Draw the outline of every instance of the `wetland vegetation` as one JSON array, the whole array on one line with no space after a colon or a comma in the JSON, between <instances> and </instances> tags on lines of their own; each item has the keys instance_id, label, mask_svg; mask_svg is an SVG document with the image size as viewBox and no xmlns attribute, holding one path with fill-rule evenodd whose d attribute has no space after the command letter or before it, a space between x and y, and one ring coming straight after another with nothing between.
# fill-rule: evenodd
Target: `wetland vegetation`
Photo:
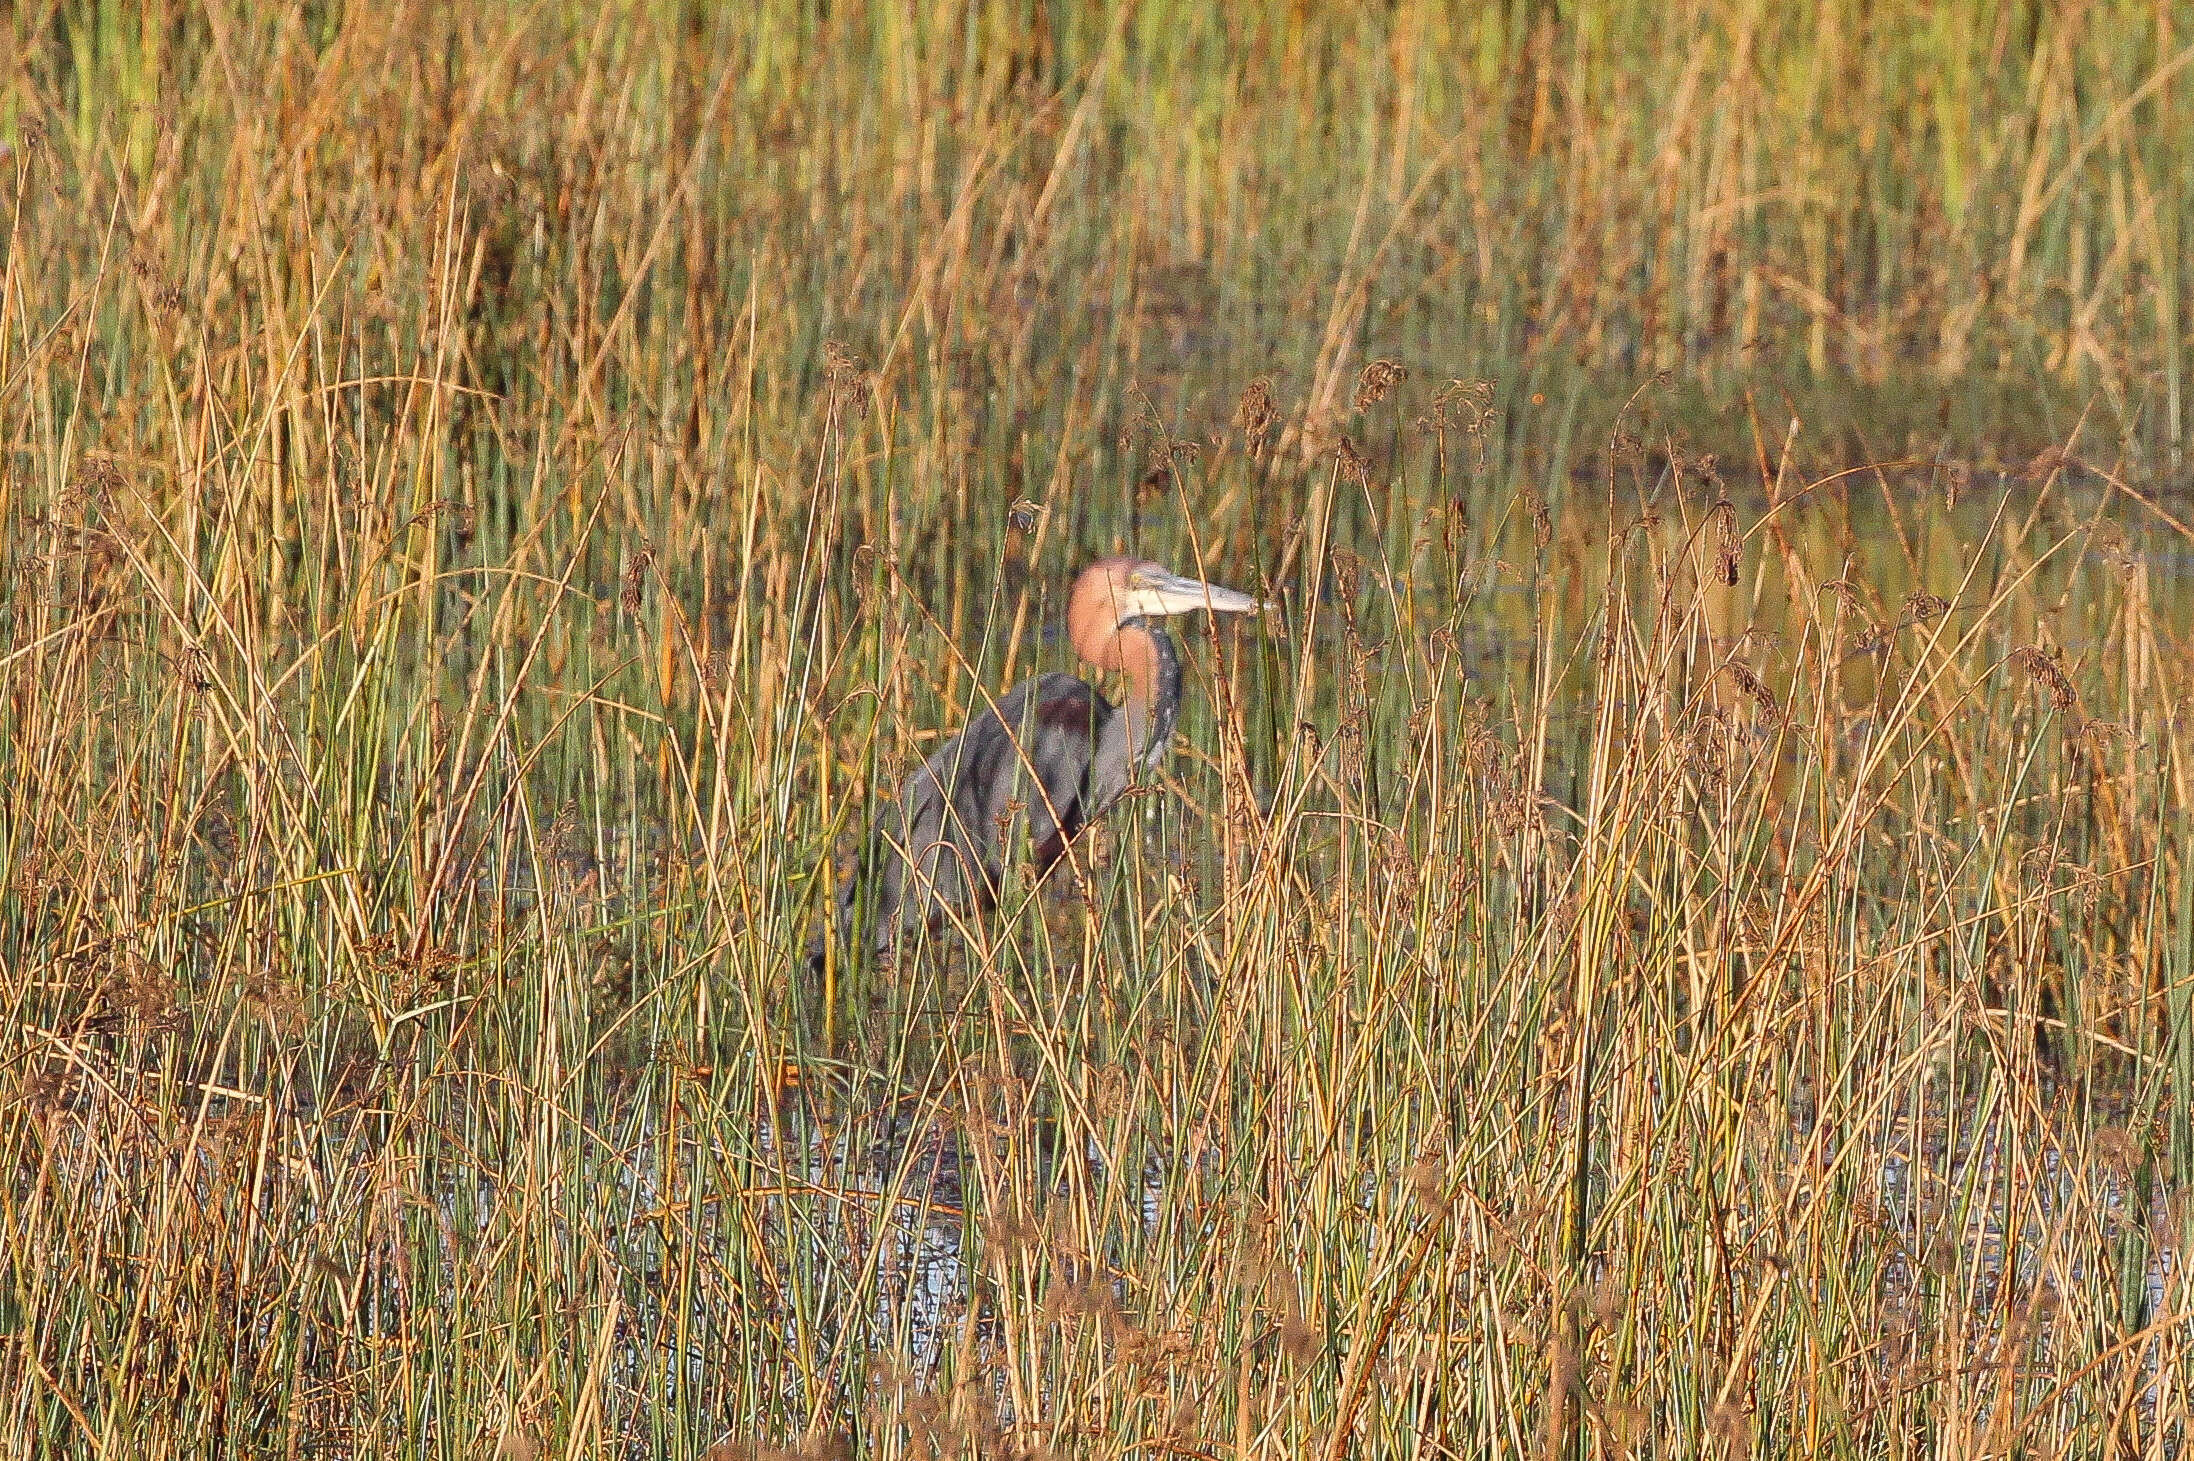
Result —
<instances>
[{"instance_id":1,"label":"wetland vegetation","mask_svg":"<svg viewBox=\"0 0 2194 1461\"><path fill-rule=\"evenodd\" d=\"M26 0L0 22L0 1394L7 1453L163 1457L1775 1456L2182 1454L2190 1413L2194 1029L2186 246L2194 231L2194 12L2179 0L1388 4L1080 7L1043 0L353 6ZM1071 658L1058 621L1074 570L1118 550L1259 594L1276 613L1191 627L1175 750L1044 885L885 964L802 956L879 801L983 696Z\"/></svg>"}]
</instances>

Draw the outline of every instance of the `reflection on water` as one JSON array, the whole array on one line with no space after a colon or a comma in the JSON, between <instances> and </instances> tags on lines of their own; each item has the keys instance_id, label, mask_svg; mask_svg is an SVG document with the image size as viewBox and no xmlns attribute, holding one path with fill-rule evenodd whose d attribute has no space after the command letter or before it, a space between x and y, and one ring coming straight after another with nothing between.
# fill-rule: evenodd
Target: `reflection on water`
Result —
<instances>
[{"instance_id":1,"label":"reflection on water","mask_svg":"<svg viewBox=\"0 0 2194 1461\"><path fill-rule=\"evenodd\" d=\"M718 1392L730 1339L746 1324L776 1329L775 1353L830 1356L844 1405L857 1411L866 1385L879 1382L922 1393L954 1350L995 1341L994 1324L973 1301L986 1244L1020 1245L1028 1235L1001 1231L1001 1222L1041 1223L1045 1214L987 1212L966 1160L967 1138L932 1105L903 1099L836 1121L821 1121L794 1102L751 1130L707 1138L723 1172L744 1174L742 1183L681 1201L665 1201L659 1130L636 1124L618 1164L633 1221L595 1234L627 1281L617 1369L639 1382L686 1332L696 1338L673 1372L699 1397ZM1962 1346L1972 1363L2034 1363L2050 1351L2030 1347L2035 1331L2057 1323L2063 1295L2113 1292L2120 1276L2093 1271L2098 1248L2068 1224L2147 1225L2156 1256L2138 1278L2139 1303L2160 1316L2179 1266L2170 1206L2162 1189L2139 1198L2124 1167L2074 1168L2055 1139L2039 1139L1998 1115L1950 1114L1933 1105L1878 1120L1845 1166L1873 1187L1879 1235L1843 1235L1861 1248L1886 1241L1888 1256L1875 1273L1880 1324L1868 1362L1891 1387L1909 1383L1943 1358L1927 1310L1966 1315ZM1852 1133L1817 1128L1809 1103L1793 1102L1773 1149L1805 1201L1822 1155L1839 1155ZM460 1202L446 1194L439 1223L457 1249L489 1237L497 1193L483 1181ZM1182 1173L1154 1159L1137 1176L1145 1236L1155 1236L1163 1212L1183 1203ZM1779 1247L1772 1234L1793 1215L1788 1209L1730 1213L1733 1237ZM807 1295L756 1301L756 1235L768 1250L771 1282L809 1284ZM787 1359L776 1383L796 1411L811 1398L804 1366ZM702 1283L681 1313L675 1271L689 1257L722 1281ZM2155 1355L2147 1358L2139 1413L2152 1421L2163 1375ZM1092 1184L1105 1184L1103 1155L1092 1146L1072 1156ZM1830 1273L1814 1301L1842 1303L1849 1274ZM1044 1187L1050 1199L1067 1197L1066 1174L1055 1159ZM386 1312L433 1297L390 1292ZM1104 1272L1133 1267L1125 1253L1101 1259ZM1365 1176L1365 1209L1378 1206L1377 1178ZM1012 1401L1002 1389L991 1398L1010 1425ZM1805 1283L1804 1267L1786 1273L1784 1283ZM1467 1287L1486 1277L1474 1270L1456 1279Z\"/></svg>"}]
</instances>

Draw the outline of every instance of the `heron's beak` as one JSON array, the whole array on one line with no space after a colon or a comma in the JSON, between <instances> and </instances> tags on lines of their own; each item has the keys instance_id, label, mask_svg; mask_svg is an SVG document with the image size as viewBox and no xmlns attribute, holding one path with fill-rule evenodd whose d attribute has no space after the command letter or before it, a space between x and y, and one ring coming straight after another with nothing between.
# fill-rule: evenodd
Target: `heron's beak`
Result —
<instances>
[{"instance_id":1,"label":"heron's beak","mask_svg":"<svg viewBox=\"0 0 2194 1461\"><path fill-rule=\"evenodd\" d=\"M1248 595L1229 588L1179 576L1159 570L1147 570L1137 575L1121 599L1121 617L1143 616L1158 617L1205 609L1215 612L1254 614L1269 606Z\"/></svg>"}]
</instances>

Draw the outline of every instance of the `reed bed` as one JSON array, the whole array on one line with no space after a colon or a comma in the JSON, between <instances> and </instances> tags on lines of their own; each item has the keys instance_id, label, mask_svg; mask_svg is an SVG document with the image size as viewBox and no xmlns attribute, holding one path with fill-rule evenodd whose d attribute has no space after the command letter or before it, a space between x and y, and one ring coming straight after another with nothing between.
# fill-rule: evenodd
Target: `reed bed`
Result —
<instances>
[{"instance_id":1,"label":"reed bed","mask_svg":"<svg viewBox=\"0 0 2194 1461\"><path fill-rule=\"evenodd\" d=\"M14 1455L692 1457L2182 1454L2189 1422L2194 892L2187 866L2186 154L2194 20L2174 4L1456 7L929 6L247 7L18 6L0 67L0 746L0 1447ZM1172 759L1078 846L1073 867L887 962L801 955L875 808L981 695L1069 657L1056 625L1071 570L1121 547L1278 600L1272 616L1187 630L1190 698Z\"/></svg>"}]
</instances>

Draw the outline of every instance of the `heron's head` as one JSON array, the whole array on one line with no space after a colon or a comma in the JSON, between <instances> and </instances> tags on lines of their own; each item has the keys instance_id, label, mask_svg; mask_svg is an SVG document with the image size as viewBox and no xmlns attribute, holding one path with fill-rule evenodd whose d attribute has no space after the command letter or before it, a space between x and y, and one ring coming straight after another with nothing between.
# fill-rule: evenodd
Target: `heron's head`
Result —
<instances>
[{"instance_id":1,"label":"heron's head","mask_svg":"<svg viewBox=\"0 0 2194 1461\"><path fill-rule=\"evenodd\" d=\"M1124 557L1100 559L1080 575L1071 594L1068 611L1069 636L1083 657L1112 669L1118 656L1117 642L1120 626L1137 618L1159 618L1205 608L1214 612L1256 614L1265 606L1251 596L1226 587L1176 575L1156 563Z\"/></svg>"}]
</instances>

